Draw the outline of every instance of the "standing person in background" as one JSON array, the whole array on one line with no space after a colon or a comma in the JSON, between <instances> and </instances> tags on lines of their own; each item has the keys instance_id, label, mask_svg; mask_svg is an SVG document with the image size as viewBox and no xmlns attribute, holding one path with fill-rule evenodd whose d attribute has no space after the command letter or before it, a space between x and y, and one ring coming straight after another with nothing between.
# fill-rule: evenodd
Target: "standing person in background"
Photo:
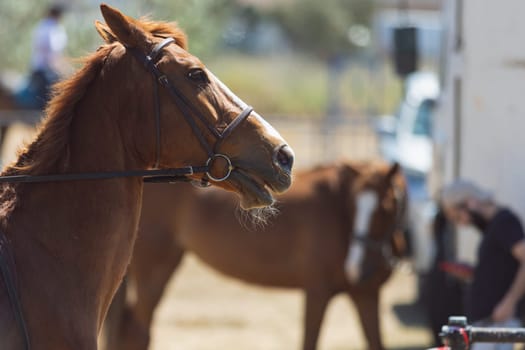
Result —
<instances>
[{"instance_id":1,"label":"standing person in background","mask_svg":"<svg viewBox=\"0 0 525 350\"><path fill-rule=\"evenodd\" d=\"M61 4L53 4L48 9L46 15L37 25L33 33L31 64L31 71L29 79L28 86L17 94L17 99L20 104L27 108L31 108L42 109L46 104L50 96L50 88L61 76L60 72L64 70L65 64L63 53L67 43L67 36L64 28L60 22L66 7Z\"/></svg>"},{"instance_id":2,"label":"standing person in background","mask_svg":"<svg viewBox=\"0 0 525 350\"><path fill-rule=\"evenodd\" d=\"M467 315L470 322L477 326L504 327L520 327L520 322L517 317L517 306L525 291L525 235L519 218L510 210L497 204L489 193L469 181L458 180L444 188L441 194L441 202L447 218L456 225L475 225L483 236L478 249L478 261L474 271L467 299ZM477 343L470 348L474 350L508 350L513 349L513 344Z\"/></svg>"}]
</instances>

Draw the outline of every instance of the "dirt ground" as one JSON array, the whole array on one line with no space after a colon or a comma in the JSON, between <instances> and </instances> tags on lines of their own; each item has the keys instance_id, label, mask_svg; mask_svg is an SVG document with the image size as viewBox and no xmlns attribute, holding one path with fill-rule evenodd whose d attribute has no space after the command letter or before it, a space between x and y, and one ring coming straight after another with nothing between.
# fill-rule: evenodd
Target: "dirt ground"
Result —
<instances>
[{"instance_id":1,"label":"dirt ground","mask_svg":"<svg viewBox=\"0 0 525 350\"><path fill-rule=\"evenodd\" d=\"M171 281L155 317L152 350L224 350L228 349L275 350L299 349L301 343L302 295L299 291L262 288L246 284L219 274L205 266L192 256L187 256L176 276ZM431 335L425 327L421 311L413 303L416 297L416 277L405 268L397 270L383 288L381 308L383 337L385 345L388 349L426 349L431 341ZM328 309L320 339L320 350L366 349L366 344L363 337L354 307L345 296L341 295L333 300Z\"/></svg>"}]
</instances>

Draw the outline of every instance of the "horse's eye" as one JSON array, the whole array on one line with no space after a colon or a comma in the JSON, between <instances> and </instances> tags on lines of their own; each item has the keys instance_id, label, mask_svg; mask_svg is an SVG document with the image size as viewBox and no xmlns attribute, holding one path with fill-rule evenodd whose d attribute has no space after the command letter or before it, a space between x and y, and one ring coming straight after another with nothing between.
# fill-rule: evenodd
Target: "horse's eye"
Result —
<instances>
[{"instance_id":1,"label":"horse's eye","mask_svg":"<svg viewBox=\"0 0 525 350\"><path fill-rule=\"evenodd\" d=\"M193 81L200 84L207 84L209 81L207 76L205 72L200 68L194 68L196 69L191 69L188 73L188 78L189 78Z\"/></svg>"}]
</instances>

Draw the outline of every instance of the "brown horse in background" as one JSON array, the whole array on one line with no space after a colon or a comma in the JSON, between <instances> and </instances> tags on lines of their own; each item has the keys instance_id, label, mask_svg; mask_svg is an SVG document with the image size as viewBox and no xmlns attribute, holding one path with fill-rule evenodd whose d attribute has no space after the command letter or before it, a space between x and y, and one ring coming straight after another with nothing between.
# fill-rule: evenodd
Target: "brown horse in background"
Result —
<instances>
[{"instance_id":1,"label":"brown horse in background","mask_svg":"<svg viewBox=\"0 0 525 350\"><path fill-rule=\"evenodd\" d=\"M133 303L129 300L123 311L125 293L120 292L107 316L109 350L144 350L148 347L150 330L154 311L170 278L179 265L185 252L192 252L214 269L247 282L265 286L303 289L305 294L304 333L303 349L315 349L325 309L332 297L339 293L347 293L355 303L369 347L374 350L382 349L378 309L380 288L392 272L391 257L401 254L404 241L402 232L407 202L404 178L397 164L392 166L381 163L337 163L296 174L292 188L285 194L278 197L279 214L270 220L266 226L253 230L240 223L235 215L236 205L230 196L216 191L203 191L184 185L145 186L142 214L139 226L139 235L128 274L128 287L134 289Z\"/></svg>"},{"instance_id":2,"label":"brown horse in background","mask_svg":"<svg viewBox=\"0 0 525 350\"><path fill-rule=\"evenodd\" d=\"M246 110L236 97L206 69L200 61L186 51L186 36L175 24L135 20L106 5L100 5L106 24L96 24L107 43L86 59L84 67L69 79L57 85L37 137L19 156L17 161L3 172L2 176L19 175L25 178L53 174L101 173L151 169L157 162L160 169L204 164L209 157L202 142L215 143L214 150L231 159L233 169L228 169L214 156L209 172L216 178L219 171L232 173L225 181L211 183L238 193L245 207L258 207L274 201L270 191L283 191L290 186L291 153L278 133L253 111L237 125L234 120ZM40 183L6 183L6 178L0 179L0 268L0 349L78 350L97 349L97 337L111 300L127 268L135 241L142 200L143 179L137 176L99 180L48 181ZM157 88L158 83L138 59L150 53L156 57L149 64L163 73L162 82L166 84ZM217 143L211 132L216 129L231 131ZM171 95L173 88L185 98L185 105ZM191 105L202 114L200 120L194 112L186 114ZM192 178L201 180L202 174L192 174Z\"/></svg>"}]
</instances>

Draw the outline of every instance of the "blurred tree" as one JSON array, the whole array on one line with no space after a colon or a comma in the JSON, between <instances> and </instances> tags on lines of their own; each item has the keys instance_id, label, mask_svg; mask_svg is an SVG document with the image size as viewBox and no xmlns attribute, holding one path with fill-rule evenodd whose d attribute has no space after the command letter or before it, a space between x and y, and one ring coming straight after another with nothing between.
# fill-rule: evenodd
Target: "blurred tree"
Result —
<instances>
[{"instance_id":1,"label":"blurred tree","mask_svg":"<svg viewBox=\"0 0 525 350\"><path fill-rule=\"evenodd\" d=\"M295 47L309 53L314 54L324 60L330 61L337 57L349 54L358 49L349 37L351 27L357 24L368 27L374 8L372 0L327 0L323 1L313 0L295 0L276 7L273 11L273 15L283 28Z\"/></svg>"},{"instance_id":2,"label":"blurred tree","mask_svg":"<svg viewBox=\"0 0 525 350\"><path fill-rule=\"evenodd\" d=\"M358 35L369 27L374 9L373 0L295 0L286 2L274 8L271 14L283 29L292 45L306 54L315 55L326 63L328 70L328 108L327 113L330 120L337 120L341 115L339 99L340 81L345 62L349 55L362 48L364 41L356 37L356 27Z\"/></svg>"},{"instance_id":3,"label":"blurred tree","mask_svg":"<svg viewBox=\"0 0 525 350\"><path fill-rule=\"evenodd\" d=\"M196 55L205 60L219 49L218 44L222 42L221 37L224 32L224 29L236 9L235 0L149 0L138 2L138 13L145 14L150 14L153 19L162 19L168 21L176 21L187 34L189 38L189 44L191 52Z\"/></svg>"},{"instance_id":4,"label":"blurred tree","mask_svg":"<svg viewBox=\"0 0 525 350\"><path fill-rule=\"evenodd\" d=\"M46 5L45 3L30 1L22 1L0 1L0 36L0 44L2 48L2 55L0 55L0 70L7 68L12 69L18 69L28 66L29 54L32 39L31 35L34 27L37 22L45 12Z\"/></svg>"},{"instance_id":5,"label":"blurred tree","mask_svg":"<svg viewBox=\"0 0 525 350\"><path fill-rule=\"evenodd\" d=\"M235 0L134 0L130 1L114 0L107 0L106 3L117 7L130 16L137 17L148 15L155 19L169 21L177 21L190 38L189 44L192 52L200 57L210 56L217 48L217 44L227 22L233 10ZM7 70L15 70L23 73L28 69L31 43L33 30L37 22L45 12L50 1L16 0L18 1L0 1L0 44L3 49L3 53L0 57L0 72ZM102 42L95 30L93 24L95 19L102 20L98 5L100 1L86 0L69 0L68 5L68 12L64 17L64 23L69 38L67 50L67 54L72 57L78 57L92 51Z\"/></svg>"}]
</instances>

